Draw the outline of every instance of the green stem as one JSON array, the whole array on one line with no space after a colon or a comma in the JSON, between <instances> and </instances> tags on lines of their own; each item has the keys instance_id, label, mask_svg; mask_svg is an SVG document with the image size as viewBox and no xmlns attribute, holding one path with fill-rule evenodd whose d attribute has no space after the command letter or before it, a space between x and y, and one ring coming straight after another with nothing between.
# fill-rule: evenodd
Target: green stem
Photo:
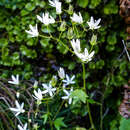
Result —
<instances>
[{"instance_id":1,"label":"green stem","mask_svg":"<svg viewBox=\"0 0 130 130\"><path fill-rule=\"evenodd\" d=\"M102 117L103 113L103 104L101 104L100 109L100 129L103 130L103 121Z\"/></svg>"},{"instance_id":2,"label":"green stem","mask_svg":"<svg viewBox=\"0 0 130 130\"><path fill-rule=\"evenodd\" d=\"M53 127L52 122L50 116L50 114L48 102L47 100L47 112L49 116L49 119L51 130L53 130Z\"/></svg>"},{"instance_id":3,"label":"green stem","mask_svg":"<svg viewBox=\"0 0 130 130\"><path fill-rule=\"evenodd\" d=\"M94 125L91 114L90 109L89 102L87 100L87 105L88 113L91 125L92 129L95 130L96 130L94 126ZM85 77L86 74L85 73L85 65L86 64L82 63L83 73L83 86L84 92L85 90L87 94L86 86L86 82Z\"/></svg>"},{"instance_id":4,"label":"green stem","mask_svg":"<svg viewBox=\"0 0 130 130\"><path fill-rule=\"evenodd\" d=\"M93 48L93 45L92 45L90 50L89 52L90 54Z\"/></svg>"},{"instance_id":5,"label":"green stem","mask_svg":"<svg viewBox=\"0 0 130 130\"><path fill-rule=\"evenodd\" d=\"M86 92L86 87L85 74L85 65L86 64L82 63L83 71L83 87Z\"/></svg>"},{"instance_id":6,"label":"green stem","mask_svg":"<svg viewBox=\"0 0 130 130\"><path fill-rule=\"evenodd\" d=\"M51 38L55 40L58 42L59 42L68 50L73 54L75 54L72 50L59 39L57 39L53 37Z\"/></svg>"},{"instance_id":7,"label":"green stem","mask_svg":"<svg viewBox=\"0 0 130 130\"><path fill-rule=\"evenodd\" d=\"M47 24L47 29L50 36L51 37L52 37L51 33L49 31L49 26Z\"/></svg>"},{"instance_id":8,"label":"green stem","mask_svg":"<svg viewBox=\"0 0 130 130\"><path fill-rule=\"evenodd\" d=\"M61 15L59 13L59 18L60 22L62 22Z\"/></svg>"},{"instance_id":9,"label":"green stem","mask_svg":"<svg viewBox=\"0 0 130 130\"><path fill-rule=\"evenodd\" d=\"M64 102L63 100L61 104L54 117L53 119L54 121L56 117L60 111L64 103Z\"/></svg>"},{"instance_id":10,"label":"green stem","mask_svg":"<svg viewBox=\"0 0 130 130\"><path fill-rule=\"evenodd\" d=\"M52 38L50 36L40 35L39 34L40 37L47 38Z\"/></svg>"},{"instance_id":11,"label":"green stem","mask_svg":"<svg viewBox=\"0 0 130 130\"><path fill-rule=\"evenodd\" d=\"M77 29L76 25L74 26L77 34L78 39L80 37Z\"/></svg>"}]
</instances>

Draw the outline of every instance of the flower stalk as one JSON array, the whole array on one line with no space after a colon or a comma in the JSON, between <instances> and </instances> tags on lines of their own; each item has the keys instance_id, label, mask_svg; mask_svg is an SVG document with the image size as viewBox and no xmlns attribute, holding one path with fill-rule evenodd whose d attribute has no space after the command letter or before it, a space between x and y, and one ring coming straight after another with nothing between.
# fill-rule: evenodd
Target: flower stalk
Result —
<instances>
[{"instance_id":1,"label":"flower stalk","mask_svg":"<svg viewBox=\"0 0 130 130\"><path fill-rule=\"evenodd\" d=\"M83 73L83 88L86 93L87 93L86 84L86 79L85 75L86 75L85 69L85 65L86 64L82 63ZM90 110L90 108L88 100L85 101L87 101L87 105L88 113L91 125L92 129L95 130L96 130L94 126L94 125L92 117Z\"/></svg>"}]
</instances>

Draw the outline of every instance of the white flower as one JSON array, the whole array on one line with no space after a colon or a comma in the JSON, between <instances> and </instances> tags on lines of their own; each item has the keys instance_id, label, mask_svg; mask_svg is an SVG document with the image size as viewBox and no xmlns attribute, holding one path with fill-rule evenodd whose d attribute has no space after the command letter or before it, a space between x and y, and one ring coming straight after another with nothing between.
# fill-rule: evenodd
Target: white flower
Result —
<instances>
[{"instance_id":1,"label":"white flower","mask_svg":"<svg viewBox=\"0 0 130 130\"><path fill-rule=\"evenodd\" d=\"M53 1L49 0L50 6L57 8L56 9L57 14L61 14L62 10L61 12L61 2L58 1L60 0L51 0Z\"/></svg>"},{"instance_id":2,"label":"white flower","mask_svg":"<svg viewBox=\"0 0 130 130\"><path fill-rule=\"evenodd\" d=\"M34 90L34 95L33 96L36 100L41 101L43 97L42 96L42 92L39 88L38 91Z\"/></svg>"},{"instance_id":3,"label":"white flower","mask_svg":"<svg viewBox=\"0 0 130 130\"><path fill-rule=\"evenodd\" d=\"M83 23L83 19L80 12L79 13L79 17L75 12L72 17L70 17L74 23L75 22L81 24Z\"/></svg>"},{"instance_id":4,"label":"white flower","mask_svg":"<svg viewBox=\"0 0 130 130\"><path fill-rule=\"evenodd\" d=\"M51 84L49 82L48 86L47 84L42 84L42 86L47 90L45 90L41 93L44 94L49 93L49 94L52 98L53 94L53 92L56 91L56 88L52 88Z\"/></svg>"},{"instance_id":5,"label":"white flower","mask_svg":"<svg viewBox=\"0 0 130 130\"><path fill-rule=\"evenodd\" d=\"M25 123L23 127L19 125L18 124L18 129L21 130L27 130L27 123Z\"/></svg>"},{"instance_id":6,"label":"white flower","mask_svg":"<svg viewBox=\"0 0 130 130\"><path fill-rule=\"evenodd\" d=\"M66 95L67 96L63 96L62 99L68 99L68 103L71 104L72 102L72 98L70 96L73 90L73 89L72 87L69 93L67 90L63 89L65 90L63 90Z\"/></svg>"},{"instance_id":7,"label":"white flower","mask_svg":"<svg viewBox=\"0 0 130 130\"><path fill-rule=\"evenodd\" d=\"M22 108L24 107L24 103L23 103L20 105L16 99L15 104L16 104L16 108L9 108L10 110L15 112L16 113L15 116L17 116L21 113L24 113L26 111Z\"/></svg>"},{"instance_id":8,"label":"white flower","mask_svg":"<svg viewBox=\"0 0 130 130\"><path fill-rule=\"evenodd\" d=\"M79 53L81 51L80 44L80 40L79 39L75 40L73 40L75 39L71 40L71 44L73 48L75 53Z\"/></svg>"},{"instance_id":9,"label":"white flower","mask_svg":"<svg viewBox=\"0 0 130 130\"><path fill-rule=\"evenodd\" d=\"M66 80L63 80L64 84L65 82L65 86L66 86L70 84L74 84L76 82L74 81L73 81L75 77L75 75L74 75L70 78L66 73Z\"/></svg>"},{"instance_id":10,"label":"white flower","mask_svg":"<svg viewBox=\"0 0 130 130\"><path fill-rule=\"evenodd\" d=\"M91 16L90 22L87 22L89 26L89 28L93 30L93 29L97 29L101 27L99 26L98 26L101 20L102 19L94 20L93 16L92 18Z\"/></svg>"},{"instance_id":11,"label":"white flower","mask_svg":"<svg viewBox=\"0 0 130 130\"><path fill-rule=\"evenodd\" d=\"M65 73L64 69L60 67L59 71L58 69L58 74L61 79L64 79L65 77Z\"/></svg>"},{"instance_id":12,"label":"white flower","mask_svg":"<svg viewBox=\"0 0 130 130\"><path fill-rule=\"evenodd\" d=\"M89 54L87 49L86 47L83 53L79 53L75 54L84 62L88 62L91 61L94 54L94 51L93 51Z\"/></svg>"},{"instance_id":13,"label":"white flower","mask_svg":"<svg viewBox=\"0 0 130 130\"><path fill-rule=\"evenodd\" d=\"M80 42L80 40L79 39L75 40L73 40L75 39L71 40L71 44L73 48L75 53L77 56L78 57L84 62L86 62L91 61L94 54L94 51L92 51L89 55L87 48L85 48L84 52L81 53Z\"/></svg>"},{"instance_id":14,"label":"white flower","mask_svg":"<svg viewBox=\"0 0 130 130\"><path fill-rule=\"evenodd\" d=\"M55 19L51 16L50 17L48 12L47 12L45 14L43 13L41 18L38 14L37 17L37 19L43 23L43 24L47 25L55 23Z\"/></svg>"},{"instance_id":15,"label":"white flower","mask_svg":"<svg viewBox=\"0 0 130 130\"><path fill-rule=\"evenodd\" d=\"M35 24L37 25L33 27L32 25L29 25L30 29L29 31L27 30L25 30L27 34L28 33L30 36L31 37L38 37L39 33L38 31L37 24Z\"/></svg>"},{"instance_id":16,"label":"white flower","mask_svg":"<svg viewBox=\"0 0 130 130\"><path fill-rule=\"evenodd\" d=\"M16 79L14 75L10 76L12 77L12 81L8 81L8 83L12 84L19 85L19 75L16 75Z\"/></svg>"}]
</instances>

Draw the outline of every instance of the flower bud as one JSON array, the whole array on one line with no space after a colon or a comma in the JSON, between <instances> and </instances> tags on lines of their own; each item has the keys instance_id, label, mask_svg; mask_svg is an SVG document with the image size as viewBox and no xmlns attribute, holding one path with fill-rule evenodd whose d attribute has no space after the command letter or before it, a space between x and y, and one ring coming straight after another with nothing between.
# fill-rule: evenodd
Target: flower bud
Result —
<instances>
[{"instance_id":1,"label":"flower bud","mask_svg":"<svg viewBox=\"0 0 130 130\"><path fill-rule=\"evenodd\" d=\"M33 87L35 90L38 86L38 81L35 80Z\"/></svg>"},{"instance_id":2,"label":"flower bud","mask_svg":"<svg viewBox=\"0 0 130 130\"><path fill-rule=\"evenodd\" d=\"M63 21L60 26L59 30L61 31L65 31L66 29L66 23L67 22Z\"/></svg>"},{"instance_id":3,"label":"flower bud","mask_svg":"<svg viewBox=\"0 0 130 130\"><path fill-rule=\"evenodd\" d=\"M71 16L73 13L73 6L71 5L69 5L69 9L68 12Z\"/></svg>"},{"instance_id":4,"label":"flower bud","mask_svg":"<svg viewBox=\"0 0 130 130\"><path fill-rule=\"evenodd\" d=\"M61 79L64 79L65 77L65 72L63 68L61 68L58 70L58 74Z\"/></svg>"},{"instance_id":5,"label":"flower bud","mask_svg":"<svg viewBox=\"0 0 130 130\"><path fill-rule=\"evenodd\" d=\"M53 76L50 82L53 87L56 85L57 81L57 76Z\"/></svg>"},{"instance_id":6,"label":"flower bud","mask_svg":"<svg viewBox=\"0 0 130 130\"><path fill-rule=\"evenodd\" d=\"M71 28L69 28L67 34L68 39L72 39L73 37L73 29Z\"/></svg>"},{"instance_id":7,"label":"flower bud","mask_svg":"<svg viewBox=\"0 0 130 130\"><path fill-rule=\"evenodd\" d=\"M94 33L91 39L90 43L92 46L97 44L97 35L94 35Z\"/></svg>"},{"instance_id":8,"label":"flower bud","mask_svg":"<svg viewBox=\"0 0 130 130\"><path fill-rule=\"evenodd\" d=\"M66 3L69 3L73 0L66 0Z\"/></svg>"}]
</instances>

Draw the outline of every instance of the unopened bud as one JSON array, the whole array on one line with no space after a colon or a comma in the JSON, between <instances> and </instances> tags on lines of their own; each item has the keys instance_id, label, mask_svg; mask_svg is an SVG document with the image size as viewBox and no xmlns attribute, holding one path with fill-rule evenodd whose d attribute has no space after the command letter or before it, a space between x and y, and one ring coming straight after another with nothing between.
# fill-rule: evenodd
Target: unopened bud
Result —
<instances>
[{"instance_id":1,"label":"unopened bud","mask_svg":"<svg viewBox=\"0 0 130 130\"><path fill-rule=\"evenodd\" d=\"M90 43L92 46L97 44L97 35L94 35L94 33L91 39Z\"/></svg>"}]
</instances>

